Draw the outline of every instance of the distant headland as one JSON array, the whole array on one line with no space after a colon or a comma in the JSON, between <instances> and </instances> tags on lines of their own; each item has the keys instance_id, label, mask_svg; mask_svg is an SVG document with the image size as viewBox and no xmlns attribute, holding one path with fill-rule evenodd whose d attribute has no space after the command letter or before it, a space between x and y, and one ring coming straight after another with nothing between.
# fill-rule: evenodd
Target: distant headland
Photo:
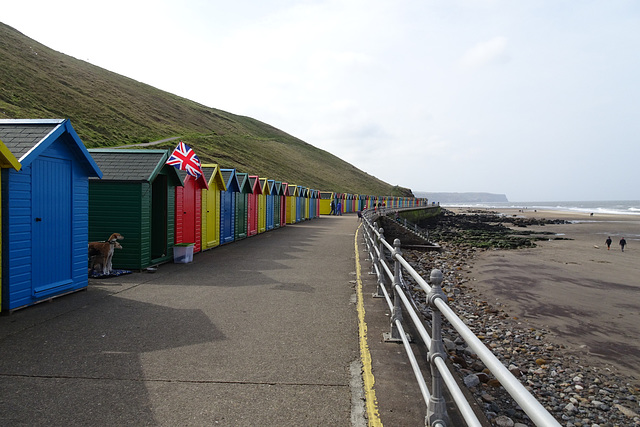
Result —
<instances>
[{"instance_id":1,"label":"distant headland","mask_svg":"<svg viewBox=\"0 0 640 427\"><path fill-rule=\"evenodd\" d=\"M451 192L426 192L414 191L414 196L421 198L427 198L429 202L450 203L462 203L509 202L505 194L499 194L476 192L455 193Z\"/></svg>"}]
</instances>

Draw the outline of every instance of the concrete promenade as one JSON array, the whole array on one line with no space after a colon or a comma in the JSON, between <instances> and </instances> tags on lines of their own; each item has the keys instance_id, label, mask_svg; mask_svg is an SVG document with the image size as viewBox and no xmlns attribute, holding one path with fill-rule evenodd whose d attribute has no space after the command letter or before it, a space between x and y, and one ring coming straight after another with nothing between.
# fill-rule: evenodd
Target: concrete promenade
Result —
<instances>
[{"instance_id":1,"label":"concrete promenade","mask_svg":"<svg viewBox=\"0 0 640 427\"><path fill-rule=\"evenodd\" d=\"M137 272L120 277L91 281L88 290L65 296L0 317L0 425L108 426L338 426L367 425L362 415L361 362L358 327L356 257L362 264L362 288L369 347L375 379L374 390L380 426L423 426L425 409L401 345L382 343L382 332L389 329L384 300L370 298L375 286L360 238L358 257L353 249L358 222L354 214L340 217L325 217L292 225L195 255L193 264L163 264L155 274Z\"/></svg>"}]
</instances>

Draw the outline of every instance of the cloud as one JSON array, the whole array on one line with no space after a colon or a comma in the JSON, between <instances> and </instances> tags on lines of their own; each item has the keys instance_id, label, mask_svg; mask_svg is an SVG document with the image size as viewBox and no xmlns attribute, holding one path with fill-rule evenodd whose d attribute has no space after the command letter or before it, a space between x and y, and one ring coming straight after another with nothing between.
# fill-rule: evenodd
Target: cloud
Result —
<instances>
[{"instance_id":1,"label":"cloud","mask_svg":"<svg viewBox=\"0 0 640 427\"><path fill-rule=\"evenodd\" d=\"M506 51L507 47L507 38L503 37L495 37L490 40L476 44L474 47L467 51L459 61L461 66L465 68L477 68L491 64L502 64L510 61L510 57Z\"/></svg>"}]
</instances>

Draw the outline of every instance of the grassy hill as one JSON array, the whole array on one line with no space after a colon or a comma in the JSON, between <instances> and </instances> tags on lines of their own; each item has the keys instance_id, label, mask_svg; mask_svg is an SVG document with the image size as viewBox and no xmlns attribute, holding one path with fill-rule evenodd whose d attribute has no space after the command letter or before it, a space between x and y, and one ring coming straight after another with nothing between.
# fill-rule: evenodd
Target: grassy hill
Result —
<instances>
[{"instance_id":1,"label":"grassy hill","mask_svg":"<svg viewBox=\"0 0 640 427\"><path fill-rule=\"evenodd\" d=\"M240 171L319 189L360 194L410 196L410 190L390 185L360 170L331 154L260 121L208 107L117 74L55 51L25 36L7 25L0 23L0 118L68 118L87 147L119 146L160 140L171 137L178 137L194 149L203 163L217 163L226 168L236 168ZM176 140L153 147L174 148Z\"/></svg>"}]
</instances>

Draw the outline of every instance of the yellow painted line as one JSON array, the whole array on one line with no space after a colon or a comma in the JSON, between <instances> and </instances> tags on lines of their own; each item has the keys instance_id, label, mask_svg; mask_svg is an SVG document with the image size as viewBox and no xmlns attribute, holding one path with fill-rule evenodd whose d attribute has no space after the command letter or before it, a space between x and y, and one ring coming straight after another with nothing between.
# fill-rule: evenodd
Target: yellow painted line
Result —
<instances>
[{"instance_id":1,"label":"yellow painted line","mask_svg":"<svg viewBox=\"0 0 640 427\"><path fill-rule=\"evenodd\" d=\"M383 426L379 416L378 406L374 387L375 379L372 372L371 355L369 349L367 338L367 325L365 321L365 313L362 289L361 269L359 255L358 238L361 224L356 231L355 236L355 246L356 276L357 286L356 290L357 296L357 308L359 328L359 339L361 359L363 367L363 375L365 402L368 421L368 426Z\"/></svg>"}]
</instances>

